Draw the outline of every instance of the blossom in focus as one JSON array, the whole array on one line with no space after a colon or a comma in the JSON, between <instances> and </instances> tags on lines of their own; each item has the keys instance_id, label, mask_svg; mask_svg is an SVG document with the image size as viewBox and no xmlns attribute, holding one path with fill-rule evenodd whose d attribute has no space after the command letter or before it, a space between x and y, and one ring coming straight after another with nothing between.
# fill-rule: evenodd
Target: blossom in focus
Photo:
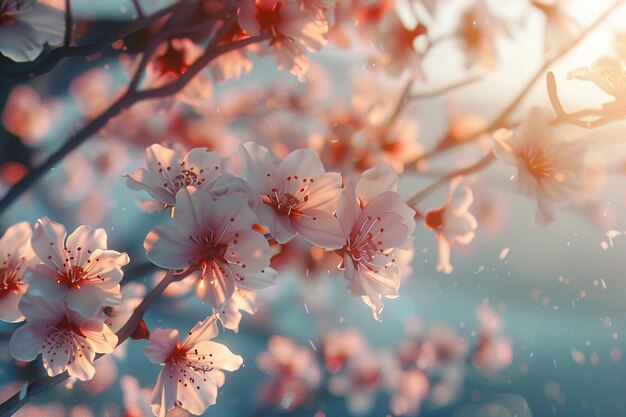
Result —
<instances>
[{"instance_id":1,"label":"blossom in focus","mask_svg":"<svg viewBox=\"0 0 626 417\"><path fill-rule=\"evenodd\" d=\"M298 149L286 156L279 165L274 163L267 149L252 142L248 142L239 147L246 160L246 177L251 186L260 194L262 203L258 208L259 223L267 227L274 238L280 243L285 243L299 234L314 245L329 249L341 248L342 243L337 220L334 216L341 191L341 174L332 172L325 172L322 163L316 153L310 149Z\"/></svg>"},{"instance_id":2,"label":"blossom in focus","mask_svg":"<svg viewBox=\"0 0 626 417\"><path fill-rule=\"evenodd\" d=\"M394 249L406 247L415 228L414 211L400 197L394 190L397 186L397 176L390 166L380 165L365 172L362 179L355 186L351 183L347 184L338 205L337 214L345 242L340 252L343 257L342 265L344 276L349 282L348 288L353 295L361 296L364 302L371 307L374 317L380 321L383 307L382 297L397 298L400 281L400 276L394 255Z\"/></svg>"},{"instance_id":3,"label":"blossom in focus","mask_svg":"<svg viewBox=\"0 0 626 417\"><path fill-rule=\"evenodd\" d=\"M257 358L256 362L259 369L271 375L271 378L265 381L262 391L265 405L277 405L286 410L293 410L299 407L309 396L311 392L319 385L321 376L319 366L311 350L297 345L294 341L285 336L276 335L271 337L268 342L268 350L260 353Z\"/></svg>"},{"instance_id":4,"label":"blossom in focus","mask_svg":"<svg viewBox=\"0 0 626 417\"><path fill-rule=\"evenodd\" d=\"M122 297L119 284L123 276L122 267L129 263L128 254L107 249L107 236L104 229L96 229L89 226L80 226L66 238L67 233L64 226L44 217L37 220L31 242L33 250L42 263L31 268L26 278L30 286L28 292L41 297L64 301L68 309L86 318L98 315L102 307L120 304Z\"/></svg>"},{"instance_id":5,"label":"blossom in focus","mask_svg":"<svg viewBox=\"0 0 626 417\"><path fill-rule=\"evenodd\" d=\"M266 287L272 284L276 272L269 267L270 257L270 248L265 236L252 228L257 222L257 218L250 208L245 197L239 193L225 195L216 199L210 190L188 187L180 190L176 196L176 209L174 213L174 223L156 228L147 235L144 244L149 260L162 268L173 269L183 269L188 268L196 271L189 279L196 279L195 292L196 296L205 303L217 308L229 300L238 287L254 290Z\"/></svg>"},{"instance_id":6,"label":"blossom in focus","mask_svg":"<svg viewBox=\"0 0 626 417\"><path fill-rule=\"evenodd\" d=\"M32 228L28 222L21 222L14 225L10 226L0 238L0 320L8 322L19 322L25 318L17 306L29 286L23 280L25 271L38 262L36 256L31 247L30 241L32 234Z\"/></svg>"},{"instance_id":7,"label":"blossom in focus","mask_svg":"<svg viewBox=\"0 0 626 417\"><path fill-rule=\"evenodd\" d=\"M138 380L134 377L130 375L123 375L119 380L123 396L123 405L124 417L151 417L153 414L150 402L151 389L147 387L141 387ZM188 417L189 413L185 410L176 406L167 412L166 417Z\"/></svg>"},{"instance_id":8,"label":"blossom in focus","mask_svg":"<svg viewBox=\"0 0 626 417\"><path fill-rule=\"evenodd\" d=\"M278 69L287 69L303 81L309 66L305 51L318 52L327 42L326 35L329 28L328 21L318 13L314 13L302 7L300 1L268 0L243 0L238 10L238 24L250 36L264 35L268 38Z\"/></svg>"},{"instance_id":9,"label":"blossom in focus","mask_svg":"<svg viewBox=\"0 0 626 417\"><path fill-rule=\"evenodd\" d=\"M67 309L62 299L44 296L35 296L29 292L21 300L19 307L26 319L26 323L14 331L10 341L10 348L12 356L16 359L28 362L32 361L41 353L44 366L49 376L57 375L67 370L69 375L84 381L93 378L95 371L93 364L96 353L112 353L116 346L119 338L105 324L103 319L97 317L85 318Z\"/></svg>"},{"instance_id":10,"label":"blossom in focus","mask_svg":"<svg viewBox=\"0 0 626 417\"><path fill-rule=\"evenodd\" d=\"M158 144L154 144L146 148L146 159L147 169L140 168L131 174L124 173L127 186L134 190L142 190L147 192L165 208L175 206L176 200L176 194L179 190L188 186L203 188L212 184L223 175L225 168L225 162L217 153L201 147L195 148L185 154L181 147L168 148Z\"/></svg>"},{"instance_id":11,"label":"blossom in focus","mask_svg":"<svg viewBox=\"0 0 626 417\"><path fill-rule=\"evenodd\" d=\"M129 319L137 306L141 303L145 295L146 291L145 285L134 282L127 282L121 289L123 299L121 304L113 306L107 306L102 308L102 311L105 317L105 324L109 326L113 332L117 333Z\"/></svg>"},{"instance_id":12,"label":"blossom in focus","mask_svg":"<svg viewBox=\"0 0 626 417\"><path fill-rule=\"evenodd\" d=\"M436 269L447 274L451 273L453 268L450 262L450 250L452 245L467 245L473 240L477 226L476 218L469 212L469 208L473 202L473 194L470 188L465 187L459 192L457 188L462 178L459 177L451 181L448 192L442 205L436 209L428 210L424 216L424 223L426 227L432 229L435 233L438 245L438 259Z\"/></svg>"},{"instance_id":13,"label":"blossom in focus","mask_svg":"<svg viewBox=\"0 0 626 417\"><path fill-rule=\"evenodd\" d=\"M218 335L217 320L216 316L212 315L197 323L190 331L182 343L178 339L179 332L175 329L163 328L157 328L150 334L149 343L143 350L152 363L163 365L152 393L151 402L154 415L160 417L165 416L167 412L177 405L195 415L202 415L207 407L216 403L218 388L224 384L224 371L234 371L240 368L243 362L242 357L231 352L225 345L210 341Z\"/></svg>"},{"instance_id":14,"label":"blossom in focus","mask_svg":"<svg viewBox=\"0 0 626 417\"><path fill-rule=\"evenodd\" d=\"M527 117L515 132L504 129L494 132L495 143L494 153L500 160L517 167L517 186L519 191L528 197L537 201L537 210L535 218L538 223L545 225L554 219L556 206L570 201L579 189L583 187L584 162L586 154L586 147L581 141L575 142L567 142L556 138L552 132L549 113L537 107L531 109Z\"/></svg>"},{"instance_id":15,"label":"blossom in focus","mask_svg":"<svg viewBox=\"0 0 626 417\"><path fill-rule=\"evenodd\" d=\"M46 45L55 46L62 43L65 32L65 13L60 10L38 2L34 0L5 0L0 3L0 54L1 54L16 62L32 61L40 55Z\"/></svg>"}]
</instances>

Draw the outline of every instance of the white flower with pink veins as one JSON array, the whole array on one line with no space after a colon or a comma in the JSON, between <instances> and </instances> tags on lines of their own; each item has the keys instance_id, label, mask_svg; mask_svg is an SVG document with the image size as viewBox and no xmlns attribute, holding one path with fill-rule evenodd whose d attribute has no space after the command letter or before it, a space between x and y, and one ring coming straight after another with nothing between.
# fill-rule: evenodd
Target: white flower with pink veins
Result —
<instances>
[{"instance_id":1,"label":"white flower with pink veins","mask_svg":"<svg viewBox=\"0 0 626 417\"><path fill-rule=\"evenodd\" d=\"M63 40L65 31L65 19L63 11L33 0L0 0L0 53L12 60L18 62L32 61L40 55L46 44L53 46L61 44Z\"/></svg>"},{"instance_id":2,"label":"white flower with pink veins","mask_svg":"<svg viewBox=\"0 0 626 417\"><path fill-rule=\"evenodd\" d=\"M318 52L327 42L326 35L329 29L329 25L323 14L312 12L302 5L300 1L294 0L243 0L238 11L238 24L249 36L265 35L269 40L278 69L286 69L303 81L309 66L305 51Z\"/></svg>"},{"instance_id":3,"label":"white flower with pink veins","mask_svg":"<svg viewBox=\"0 0 626 417\"><path fill-rule=\"evenodd\" d=\"M338 205L337 214L345 242L343 248L339 251L343 257L342 265L344 276L349 282L348 288L353 295L361 296L364 302L371 307L375 319L380 321L383 307L382 297L397 298L400 284L400 274L394 255L396 250L406 248L415 229L415 211L408 206L394 190L397 186L397 176L391 167L383 164L363 173L362 178L355 187L351 182L347 184Z\"/></svg>"},{"instance_id":4,"label":"white flower with pink veins","mask_svg":"<svg viewBox=\"0 0 626 417\"><path fill-rule=\"evenodd\" d=\"M576 196L577 191L583 187L584 181L585 160L587 148L582 141L567 142L556 138L552 132L550 112L536 107L531 109L527 117L515 132L504 129L499 130L494 133L495 144L494 153L500 160L517 167L517 186L519 191L528 197L537 201L537 210L535 218L538 223L544 225L554 221L556 206L566 203Z\"/></svg>"},{"instance_id":5,"label":"white flower with pink veins","mask_svg":"<svg viewBox=\"0 0 626 417\"><path fill-rule=\"evenodd\" d=\"M476 218L469 212L469 208L474 200L473 194L470 188L465 187L458 193L457 188L462 178L457 176L450 184L448 192L441 207L427 211L424 216L424 223L426 227L434 230L438 246L438 258L436 270L449 274L454 270L450 262L450 247L456 244L463 245L467 245L473 240L477 226Z\"/></svg>"},{"instance_id":6,"label":"white flower with pink veins","mask_svg":"<svg viewBox=\"0 0 626 417\"><path fill-rule=\"evenodd\" d=\"M32 228L28 222L22 222L9 227L0 239L0 320L8 322L18 322L24 320L24 316L20 311L18 305L28 286L23 279L26 270L38 262L36 255L32 250L30 241L32 234Z\"/></svg>"},{"instance_id":7,"label":"white flower with pink veins","mask_svg":"<svg viewBox=\"0 0 626 417\"><path fill-rule=\"evenodd\" d=\"M181 344L178 340L178 330L172 329L157 328L151 333L148 346L144 348L144 352L153 363L164 365L160 372L152 394L151 404L153 413L159 417L164 417L168 411L177 406L182 408L195 415L201 415L208 406L216 403L217 391L224 383L224 377L223 370L232 371L239 369L243 362L241 356L233 354L227 347L219 343L209 341L218 335L217 317L213 315L195 325Z\"/></svg>"},{"instance_id":8,"label":"white flower with pink veins","mask_svg":"<svg viewBox=\"0 0 626 417\"><path fill-rule=\"evenodd\" d=\"M90 380L95 374L93 363L96 353L110 353L114 351L118 341L117 337L104 322L102 318L85 318L66 309L62 300L52 298L44 296L34 296L29 292L22 299L19 306L27 321L24 325L15 330L10 340L10 348L12 356L16 359L28 362L33 361L41 353L44 366L49 376L57 375L67 370L70 376L83 380Z\"/></svg>"},{"instance_id":9,"label":"white flower with pink veins","mask_svg":"<svg viewBox=\"0 0 626 417\"><path fill-rule=\"evenodd\" d=\"M100 313L103 306L111 306L120 304L122 299L119 283L123 277L122 267L129 263L128 254L107 249L107 236L104 229L97 229L87 226L80 226L66 239L66 230L64 226L44 217L37 221L31 241L33 250L42 263L31 268L25 278L30 285L29 292L37 296L64 301L68 309L86 318L94 317Z\"/></svg>"},{"instance_id":10,"label":"white flower with pink veins","mask_svg":"<svg viewBox=\"0 0 626 417\"><path fill-rule=\"evenodd\" d=\"M147 170L141 167L131 174L125 173L127 186L134 190L143 190L149 193L163 207L153 207L153 209L173 207L176 201L176 195L179 190L188 186L203 188L212 184L224 174L225 162L218 153L210 151L206 148L195 148L185 154L182 147L167 148L159 144L154 144L146 148L146 156Z\"/></svg>"},{"instance_id":11,"label":"white flower with pink veins","mask_svg":"<svg viewBox=\"0 0 626 417\"><path fill-rule=\"evenodd\" d=\"M313 244L328 249L339 249L343 244L338 222L334 215L341 192L341 177L340 173L326 172L317 154L312 149L298 149L287 155L279 165L272 160L268 149L252 142L248 142L239 147L246 160L246 177L251 186L260 194L262 203L257 210L260 223L268 228L272 236L280 243L286 243L298 234Z\"/></svg>"},{"instance_id":12,"label":"white flower with pink veins","mask_svg":"<svg viewBox=\"0 0 626 417\"><path fill-rule=\"evenodd\" d=\"M196 278L195 293L199 299L213 307L221 306L230 299L237 287L254 290L266 287L274 283L275 271L269 267L271 254L269 245L264 235L252 229L257 222L257 217L250 208L244 195L240 193L225 195L215 199L210 190L188 187L179 191L176 197L176 209L174 215L174 224L159 227L150 232L143 243L149 260L160 267L170 269L188 269L200 271L189 278Z\"/></svg>"}]
</instances>

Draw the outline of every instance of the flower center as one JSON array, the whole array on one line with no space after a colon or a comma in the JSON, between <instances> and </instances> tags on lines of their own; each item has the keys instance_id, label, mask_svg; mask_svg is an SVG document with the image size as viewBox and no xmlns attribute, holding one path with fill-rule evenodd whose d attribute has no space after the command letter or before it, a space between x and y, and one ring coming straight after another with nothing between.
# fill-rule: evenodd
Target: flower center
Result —
<instances>
[{"instance_id":1,"label":"flower center","mask_svg":"<svg viewBox=\"0 0 626 417\"><path fill-rule=\"evenodd\" d=\"M56 329L67 332L70 331L81 337L85 337L80 328L81 327L76 324L71 322L67 315L62 318L60 322L55 325Z\"/></svg>"},{"instance_id":2,"label":"flower center","mask_svg":"<svg viewBox=\"0 0 626 417\"><path fill-rule=\"evenodd\" d=\"M283 21L283 17L281 12L282 4L280 1L275 3L271 9L266 9L261 7L257 4L257 10L256 18L264 33L268 35L272 38L271 43L285 38L285 36L280 33L279 28Z\"/></svg>"},{"instance_id":3,"label":"flower center","mask_svg":"<svg viewBox=\"0 0 626 417\"><path fill-rule=\"evenodd\" d=\"M521 157L528 172L538 180L540 180L550 176L554 169L553 166L554 158L545 154L541 148L534 149L536 148L531 147L524 152Z\"/></svg>"},{"instance_id":4,"label":"flower center","mask_svg":"<svg viewBox=\"0 0 626 417\"><path fill-rule=\"evenodd\" d=\"M76 265L71 265L67 273L57 275L57 283L65 285L69 288L75 288L79 289L82 281L84 281L87 276L87 271L81 267Z\"/></svg>"},{"instance_id":5,"label":"flower center","mask_svg":"<svg viewBox=\"0 0 626 417\"><path fill-rule=\"evenodd\" d=\"M19 291L19 287L23 284L20 278L17 276L16 269L0 268L0 296L13 292L18 293Z\"/></svg>"},{"instance_id":6,"label":"flower center","mask_svg":"<svg viewBox=\"0 0 626 417\"><path fill-rule=\"evenodd\" d=\"M179 77L186 72L189 67L185 60L185 55L183 49L175 49L170 41L167 47L167 49L164 54L157 57L158 67L158 71L162 76L171 75Z\"/></svg>"},{"instance_id":7,"label":"flower center","mask_svg":"<svg viewBox=\"0 0 626 417\"><path fill-rule=\"evenodd\" d=\"M275 186L271 189L272 194L262 196L262 203L270 205L277 214L289 216L295 215L299 216L303 215L301 211L303 207L309 200L309 186L314 183L314 178L305 178L301 179L296 175L292 176L288 176L285 180L281 182L280 187ZM267 173L268 179L272 182L271 173Z\"/></svg>"},{"instance_id":8,"label":"flower center","mask_svg":"<svg viewBox=\"0 0 626 417\"><path fill-rule=\"evenodd\" d=\"M359 264L374 272L378 272L380 268L386 268L386 264L380 265L375 263L377 254L384 254L385 251L382 246L383 242L378 236L384 232L384 228L379 226L382 219L380 216L367 216L366 220L358 230L352 232L347 242L345 250L350 256L354 262L355 266Z\"/></svg>"},{"instance_id":9,"label":"flower center","mask_svg":"<svg viewBox=\"0 0 626 417\"><path fill-rule=\"evenodd\" d=\"M443 226L444 220L443 222L443 217L445 209L441 209L429 210L425 215L425 225L432 229L439 229Z\"/></svg>"}]
</instances>

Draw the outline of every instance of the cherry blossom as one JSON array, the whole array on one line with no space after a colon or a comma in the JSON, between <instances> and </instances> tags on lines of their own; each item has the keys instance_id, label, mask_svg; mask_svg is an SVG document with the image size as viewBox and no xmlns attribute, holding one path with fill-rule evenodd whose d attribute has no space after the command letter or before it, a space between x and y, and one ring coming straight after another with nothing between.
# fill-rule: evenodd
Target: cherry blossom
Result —
<instances>
[{"instance_id":1,"label":"cherry blossom","mask_svg":"<svg viewBox=\"0 0 626 417\"><path fill-rule=\"evenodd\" d=\"M251 315L255 314L257 310L255 302L256 302L256 292L239 288L236 288L231 297L220 309L213 309L214 314L217 314L219 320L225 328L238 333L240 322L243 316L242 310Z\"/></svg>"},{"instance_id":2,"label":"cherry blossom","mask_svg":"<svg viewBox=\"0 0 626 417\"><path fill-rule=\"evenodd\" d=\"M24 282L24 274L28 268L32 266L38 262L35 254L32 250L30 242L32 234L32 228L28 222L20 222L8 228L0 239L0 320L8 322L18 322L24 320L24 316L19 310L18 305L23 295L28 288L28 284Z\"/></svg>"},{"instance_id":3,"label":"cherry blossom","mask_svg":"<svg viewBox=\"0 0 626 417\"><path fill-rule=\"evenodd\" d=\"M394 249L404 247L415 229L414 210L407 205L394 190L397 186L397 176L389 166L381 165L363 173L363 180L358 182L355 187L352 183L348 183L339 202L337 213L345 243L340 252L343 258L342 267L344 271L344 276L349 282L348 288L353 295L361 296L364 302L371 307L374 317L380 321L383 307L382 297L397 298L400 281L400 277L394 254Z\"/></svg>"},{"instance_id":4,"label":"cherry blossom","mask_svg":"<svg viewBox=\"0 0 626 417\"><path fill-rule=\"evenodd\" d=\"M57 375L67 370L69 375L83 381L93 378L95 371L93 363L96 353L112 353L116 346L118 339L101 318L93 317L87 319L65 308L63 301L57 298L45 296L35 296L29 292L22 298L19 307L28 322L15 330L10 340L11 355L16 359L28 362L33 361L41 353L43 364L49 376Z\"/></svg>"},{"instance_id":5,"label":"cherry blossom","mask_svg":"<svg viewBox=\"0 0 626 417\"><path fill-rule=\"evenodd\" d=\"M450 183L448 192L442 205L436 209L428 210L424 216L424 223L426 227L432 229L435 233L438 245L438 259L436 269L447 274L452 272L453 268L450 262L450 250L452 245L467 245L473 240L477 226L476 218L468 211L473 201L473 194L470 188L464 187L461 192L457 192L457 188L462 178L458 177Z\"/></svg>"},{"instance_id":6,"label":"cherry blossom","mask_svg":"<svg viewBox=\"0 0 626 417\"><path fill-rule=\"evenodd\" d=\"M156 382L151 398L152 410L155 416L162 417L170 410L177 405L195 415L202 415L209 405L215 404L217 396L217 390L224 384L224 375L222 371L234 371L240 368L243 362L242 357L232 353L225 345L210 340L218 336L217 317L213 315L197 323L190 331L182 343L178 341L179 330L167 328L157 328L150 334L149 343L143 350L152 363L163 365Z\"/></svg>"},{"instance_id":7,"label":"cherry blossom","mask_svg":"<svg viewBox=\"0 0 626 417\"><path fill-rule=\"evenodd\" d=\"M544 50L547 52L556 52L561 48L569 43L577 35L581 28L579 23L574 19L565 13L563 9L562 1L558 0L531 0L533 6L541 11L545 16L546 21L545 28L545 33Z\"/></svg>"},{"instance_id":8,"label":"cherry blossom","mask_svg":"<svg viewBox=\"0 0 626 417\"><path fill-rule=\"evenodd\" d=\"M60 10L33 0L3 0L0 4L0 53L16 62L32 61L40 55L46 45L55 46L60 44L63 40L65 29L65 21L64 12Z\"/></svg>"},{"instance_id":9,"label":"cherry blossom","mask_svg":"<svg viewBox=\"0 0 626 417\"><path fill-rule=\"evenodd\" d=\"M258 219L249 207L246 198L240 193L228 194L215 199L211 191L190 187L180 189L176 196L176 209L174 215L174 224L158 227L149 233L144 243L148 258L161 268L176 269L188 268L192 271L198 271L189 278L196 279L195 294L199 299L213 307L221 306L230 299L237 287L255 290L272 284L275 273L269 266L270 256L269 245L263 234L251 229Z\"/></svg>"},{"instance_id":10,"label":"cherry blossom","mask_svg":"<svg viewBox=\"0 0 626 417\"><path fill-rule=\"evenodd\" d=\"M495 156L509 164L517 167L517 182L518 190L528 197L537 201L537 210L535 218L538 223L544 225L552 221L555 215L555 206L568 202L583 185L584 161L586 154L586 146L580 141L573 141L567 142L556 138L552 131L549 113L537 107L531 109L527 117L515 132L503 129L494 133L496 144L494 148Z\"/></svg>"},{"instance_id":11,"label":"cherry blossom","mask_svg":"<svg viewBox=\"0 0 626 417\"><path fill-rule=\"evenodd\" d=\"M203 188L212 184L225 173L226 163L217 153L201 147L195 148L183 155L184 150L179 146L168 148L157 143L146 148L146 158L147 170L141 167L131 174L125 174L127 186L134 190L142 190L147 192L165 208L175 206L177 191L188 186Z\"/></svg>"},{"instance_id":12,"label":"cherry blossom","mask_svg":"<svg viewBox=\"0 0 626 417\"><path fill-rule=\"evenodd\" d=\"M81 315L86 318L96 316L103 306L110 306L119 304L122 298L119 283L124 275L121 268L129 262L128 254L107 249L107 236L104 229L96 229L89 226L80 226L66 238L67 233L64 226L44 217L37 221L31 241L33 250L42 263L33 267L26 278L30 285L29 292L39 296L64 300L68 309Z\"/></svg>"},{"instance_id":13,"label":"cherry blossom","mask_svg":"<svg viewBox=\"0 0 626 417\"><path fill-rule=\"evenodd\" d=\"M277 405L286 410L293 410L299 407L308 397L313 389L319 385L321 375L319 367L311 350L300 346L286 336L275 335L268 340L268 350L260 353L256 360L258 368L272 376L265 382L262 391L265 405Z\"/></svg>"},{"instance_id":14,"label":"cherry blossom","mask_svg":"<svg viewBox=\"0 0 626 417\"><path fill-rule=\"evenodd\" d=\"M318 52L327 42L328 22L325 18L302 7L300 1L268 0L243 0L238 10L238 24L249 36L264 35L268 37L278 69L287 69L303 81L309 66L305 51Z\"/></svg>"},{"instance_id":15,"label":"cherry blossom","mask_svg":"<svg viewBox=\"0 0 626 417\"><path fill-rule=\"evenodd\" d=\"M336 373L342 370L346 364L355 356L366 348L366 343L361 333L356 328L349 328L344 330L332 330L325 333L323 341L323 349L326 368L330 373Z\"/></svg>"},{"instance_id":16,"label":"cherry blossom","mask_svg":"<svg viewBox=\"0 0 626 417\"><path fill-rule=\"evenodd\" d=\"M603 108L609 113L616 116L622 116L626 110L626 62L624 58L618 59L608 56L600 58L589 67L585 67L577 69L569 73L568 77L593 82L598 87L614 98L614 101L603 104Z\"/></svg>"},{"instance_id":17,"label":"cherry blossom","mask_svg":"<svg viewBox=\"0 0 626 417\"><path fill-rule=\"evenodd\" d=\"M342 243L337 220L334 216L341 191L341 177L339 173L326 172L317 154L311 149L298 149L286 156L279 165L275 164L266 148L250 141L239 147L246 160L246 177L251 186L260 194L262 203L258 208L259 223L269 228L271 235L280 243L285 243L298 234L315 245L330 249L340 248Z\"/></svg>"}]
</instances>

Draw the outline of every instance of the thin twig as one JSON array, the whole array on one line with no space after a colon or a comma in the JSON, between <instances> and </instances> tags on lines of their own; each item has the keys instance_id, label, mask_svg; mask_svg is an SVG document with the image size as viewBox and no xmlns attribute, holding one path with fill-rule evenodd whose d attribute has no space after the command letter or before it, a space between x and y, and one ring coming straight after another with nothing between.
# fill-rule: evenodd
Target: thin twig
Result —
<instances>
[{"instance_id":1,"label":"thin twig","mask_svg":"<svg viewBox=\"0 0 626 417\"><path fill-rule=\"evenodd\" d=\"M134 6L136 11L139 18L144 18L145 15L144 14L140 4L139 5L139 0L132 0Z\"/></svg>"},{"instance_id":2,"label":"thin twig","mask_svg":"<svg viewBox=\"0 0 626 417\"><path fill-rule=\"evenodd\" d=\"M475 132L469 137L455 141L451 141L447 135L441 139L436 147L431 151L426 153L414 160L409 162L404 166L411 168L424 159L439 155L459 145L470 143L485 134L503 127L507 119L511 114L523 100L534 85L550 67L574 49L578 45L610 15L623 4L624 0L617 0L609 7L591 24L565 47L551 57L545 60L541 67L537 70L524 86L512 100L493 120L489 125L477 132Z\"/></svg>"},{"instance_id":3,"label":"thin twig","mask_svg":"<svg viewBox=\"0 0 626 417\"><path fill-rule=\"evenodd\" d=\"M406 202L409 206L414 207L420 203L425 198L440 187L446 184L455 177L465 175L482 170L495 160L495 155L491 152L477 162L464 168L447 173L432 184L427 187L407 200Z\"/></svg>"},{"instance_id":4,"label":"thin twig","mask_svg":"<svg viewBox=\"0 0 626 417\"><path fill-rule=\"evenodd\" d=\"M265 36L260 35L225 44L215 48L207 47L203 55L198 58L181 77L175 81L164 86L143 91L128 91L99 116L69 138L62 147L48 157L43 163L36 167L11 187L7 193L0 200L0 215L16 200L63 159L67 155L103 128L109 120L116 116L122 111L141 101L168 96L176 93L183 89L193 77L201 71L214 59L222 54L265 40Z\"/></svg>"},{"instance_id":5,"label":"thin twig","mask_svg":"<svg viewBox=\"0 0 626 417\"><path fill-rule=\"evenodd\" d=\"M483 75L479 74L477 75L471 76L466 79L434 89L427 91L418 92L411 94L407 97L412 100L416 99L420 99L436 97L444 94L454 90L461 87L465 86L480 80L483 78Z\"/></svg>"},{"instance_id":6,"label":"thin twig","mask_svg":"<svg viewBox=\"0 0 626 417\"><path fill-rule=\"evenodd\" d=\"M65 31L63 45L66 48L71 46L72 35L73 27L73 17L72 13L71 0L65 0Z\"/></svg>"}]
</instances>

